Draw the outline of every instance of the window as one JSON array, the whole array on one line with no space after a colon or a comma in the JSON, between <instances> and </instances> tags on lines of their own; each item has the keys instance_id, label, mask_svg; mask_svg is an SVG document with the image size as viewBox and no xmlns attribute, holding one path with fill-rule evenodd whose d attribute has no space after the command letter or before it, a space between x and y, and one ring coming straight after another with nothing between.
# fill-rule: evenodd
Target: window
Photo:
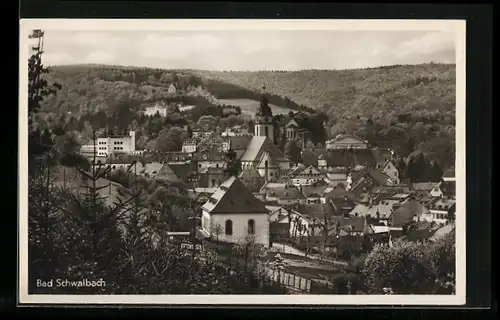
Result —
<instances>
[{"instance_id":1,"label":"window","mask_svg":"<svg viewBox=\"0 0 500 320\"><path fill-rule=\"evenodd\" d=\"M269 134L269 129L266 125L265 127L265 136L268 136Z\"/></svg>"},{"instance_id":2,"label":"window","mask_svg":"<svg viewBox=\"0 0 500 320\"><path fill-rule=\"evenodd\" d=\"M212 186L215 186L216 184L216 180L214 179L212 179Z\"/></svg>"},{"instance_id":3,"label":"window","mask_svg":"<svg viewBox=\"0 0 500 320\"><path fill-rule=\"evenodd\" d=\"M265 160L265 167L268 167L268 160Z\"/></svg>"},{"instance_id":4,"label":"window","mask_svg":"<svg viewBox=\"0 0 500 320\"><path fill-rule=\"evenodd\" d=\"M219 168L219 164L216 164L216 168Z\"/></svg>"},{"instance_id":5,"label":"window","mask_svg":"<svg viewBox=\"0 0 500 320\"><path fill-rule=\"evenodd\" d=\"M225 225L225 234L228 235L232 235L233 233L233 224L231 220L226 220Z\"/></svg>"},{"instance_id":6,"label":"window","mask_svg":"<svg viewBox=\"0 0 500 320\"><path fill-rule=\"evenodd\" d=\"M248 222L248 233L250 234L254 234L255 232L255 223L253 219L250 219Z\"/></svg>"}]
</instances>

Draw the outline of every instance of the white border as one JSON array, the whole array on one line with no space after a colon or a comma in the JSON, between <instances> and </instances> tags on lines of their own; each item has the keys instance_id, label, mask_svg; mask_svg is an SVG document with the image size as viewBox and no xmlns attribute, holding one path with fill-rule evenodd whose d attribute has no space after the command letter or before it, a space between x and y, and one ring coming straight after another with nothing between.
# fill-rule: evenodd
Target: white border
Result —
<instances>
[{"instance_id":1,"label":"white border","mask_svg":"<svg viewBox=\"0 0 500 320\"><path fill-rule=\"evenodd\" d=\"M466 197L465 146L466 133L465 128L466 111L465 106L465 20L230 20L222 19L204 20L190 19L186 20L92 19L22 19L20 23L19 100L19 189L18 270L18 304L25 304L138 304L161 305L167 304L190 305L234 304L313 305L463 305L466 301L465 285L466 281L465 202ZM450 295L224 295L38 295L28 294L27 282L28 276L28 225L27 202L28 197L27 172L28 145L27 140L27 96L28 74L26 70L29 56L28 35L33 29L56 30L83 30L87 31L132 30L267 30L272 29L293 30L433 30L454 31L456 36L456 195L456 295Z\"/></svg>"}]
</instances>

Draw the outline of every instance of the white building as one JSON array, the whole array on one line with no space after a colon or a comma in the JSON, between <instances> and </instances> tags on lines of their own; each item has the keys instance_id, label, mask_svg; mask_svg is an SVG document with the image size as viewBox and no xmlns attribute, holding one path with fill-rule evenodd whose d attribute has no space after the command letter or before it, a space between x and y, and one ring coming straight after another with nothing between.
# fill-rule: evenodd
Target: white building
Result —
<instances>
[{"instance_id":1,"label":"white building","mask_svg":"<svg viewBox=\"0 0 500 320\"><path fill-rule=\"evenodd\" d=\"M219 241L230 243L246 242L250 238L258 244L269 246L270 220L269 214L263 202L254 197L250 190L237 178L233 176L222 184L202 207L201 233L206 237L218 238Z\"/></svg>"},{"instance_id":2,"label":"white building","mask_svg":"<svg viewBox=\"0 0 500 320\"><path fill-rule=\"evenodd\" d=\"M156 105L152 107L147 107L144 112L144 115L149 116L154 116L157 114L158 114L162 117L167 117L168 113L168 109L167 106L160 105Z\"/></svg>"},{"instance_id":3,"label":"white building","mask_svg":"<svg viewBox=\"0 0 500 320\"><path fill-rule=\"evenodd\" d=\"M368 149L368 142L360 138L350 134L340 134L335 138L326 142L326 149Z\"/></svg>"},{"instance_id":4,"label":"white building","mask_svg":"<svg viewBox=\"0 0 500 320\"><path fill-rule=\"evenodd\" d=\"M106 156L110 154L124 153L129 154L135 152L135 131L130 131L128 136L110 136L103 138L98 138L96 143L97 143L96 147L98 156Z\"/></svg>"}]
</instances>

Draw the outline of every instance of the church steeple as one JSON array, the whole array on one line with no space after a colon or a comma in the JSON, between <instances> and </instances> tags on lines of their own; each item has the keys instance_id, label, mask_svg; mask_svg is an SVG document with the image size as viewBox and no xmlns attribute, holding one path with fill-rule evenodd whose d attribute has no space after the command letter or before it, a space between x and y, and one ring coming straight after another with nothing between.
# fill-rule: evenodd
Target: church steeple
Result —
<instances>
[{"instance_id":1,"label":"church steeple","mask_svg":"<svg viewBox=\"0 0 500 320\"><path fill-rule=\"evenodd\" d=\"M269 137L272 142L274 142L274 131L273 116L271 108L269 107L269 103L266 95L265 88L266 90L265 84L262 88L263 90L262 97L260 102L260 106L255 116L254 123L255 123L254 132L254 136L265 136Z\"/></svg>"}]
</instances>

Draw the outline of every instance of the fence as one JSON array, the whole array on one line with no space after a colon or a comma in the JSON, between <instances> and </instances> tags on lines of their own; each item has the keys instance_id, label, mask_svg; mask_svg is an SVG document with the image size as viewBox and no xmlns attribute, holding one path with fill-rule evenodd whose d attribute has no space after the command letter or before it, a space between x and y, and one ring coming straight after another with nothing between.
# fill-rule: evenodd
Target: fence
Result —
<instances>
[{"instance_id":1,"label":"fence","mask_svg":"<svg viewBox=\"0 0 500 320\"><path fill-rule=\"evenodd\" d=\"M310 278L299 276L293 273L283 271L279 269L266 266L262 269L257 268L256 261L250 258L245 267L244 257L234 256L232 254L231 246L228 244L215 244L208 241L204 241L202 246L206 248L217 249L219 255L223 258L220 262L228 266L231 274L243 274L241 269L247 269L247 277L258 282L259 286L266 288L280 286L292 293L332 293L333 288L332 284L314 280ZM316 256L312 259L325 259L322 257ZM344 262L338 262L340 266L344 266ZM278 291L273 293L278 293Z\"/></svg>"},{"instance_id":2,"label":"fence","mask_svg":"<svg viewBox=\"0 0 500 320\"><path fill-rule=\"evenodd\" d=\"M264 272L264 277L274 282L284 286L286 288L293 291L303 292L310 293L311 289L312 280L279 270L268 268Z\"/></svg>"}]
</instances>

